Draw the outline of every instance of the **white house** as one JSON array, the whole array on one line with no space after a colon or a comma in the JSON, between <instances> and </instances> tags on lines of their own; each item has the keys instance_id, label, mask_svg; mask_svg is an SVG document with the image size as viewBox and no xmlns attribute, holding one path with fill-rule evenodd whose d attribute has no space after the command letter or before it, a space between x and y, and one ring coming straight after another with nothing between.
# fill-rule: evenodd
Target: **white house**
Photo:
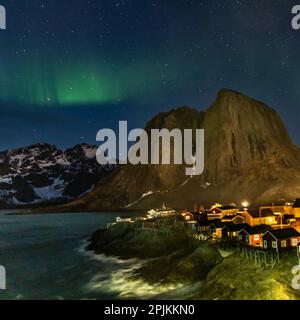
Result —
<instances>
[{"instance_id":1,"label":"white house","mask_svg":"<svg viewBox=\"0 0 300 320\"><path fill-rule=\"evenodd\" d=\"M118 223L125 222L130 222L128 223L132 222L132 217L128 216L120 216L116 218L116 222Z\"/></svg>"},{"instance_id":2,"label":"white house","mask_svg":"<svg viewBox=\"0 0 300 320\"><path fill-rule=\"evenodd\" d=\"M162 209L151 209L151 210L146 213L148 213L148 217L150 218L165 217L172 216L176 215L176 211L171 209L167 209L165 205L163 203Z\"/></svg>"}]
</instances>

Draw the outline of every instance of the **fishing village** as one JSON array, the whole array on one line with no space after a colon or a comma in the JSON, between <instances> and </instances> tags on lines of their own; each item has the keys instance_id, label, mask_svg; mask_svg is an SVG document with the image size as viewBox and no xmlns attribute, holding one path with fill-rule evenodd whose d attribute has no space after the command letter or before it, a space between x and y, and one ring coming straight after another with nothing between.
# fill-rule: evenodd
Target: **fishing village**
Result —
<instances>
[{"instance_id":1,"label":"fishing village","mask_svg":"<svg viewBox=\"0 0 300 320\"><path fill-rule=\"evenodd\" d=\"M253 260L258 267L274 268L276 264L284 262L288 254L294 254L295 260L300 257L300 199L296 199L295 201L286 203L276 203L269 205L261 206L255 209L250 209L250 204L246 201L242 203L240 208L235 205L224 205L216 203L209 210L195 205L193 210L189 211L187 210L179 211L168 208L163 204L162 208L150 210L145 216L134 217L128 216L119 216L114 223L108 225L107 228L117 224L130 224L134 226L134 232L137 237L141 233L145 237L154 238L160 235L168 236L181 230L188 234L192 245L195 246L200 243L205 243L219 248L224 251L235 251L241 258Z\"/></svg>"}]
</instances>

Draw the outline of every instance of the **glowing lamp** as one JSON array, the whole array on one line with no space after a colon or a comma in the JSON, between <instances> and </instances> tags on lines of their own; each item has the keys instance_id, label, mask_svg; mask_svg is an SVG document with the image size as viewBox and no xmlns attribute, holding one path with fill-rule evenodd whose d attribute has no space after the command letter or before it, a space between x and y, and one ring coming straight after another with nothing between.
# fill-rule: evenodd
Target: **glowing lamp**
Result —
<instances>
[{"instance_id":1,"label":"glowing lamp","mask_svg":"<svg viewBox=\"0 0 300 320\"><path fill-rule=\"evenodd\" d=\"M246 201L242 202L243 209L244 208L248 208L249 206L249 202Z\"/></svg>"}]
</instances>

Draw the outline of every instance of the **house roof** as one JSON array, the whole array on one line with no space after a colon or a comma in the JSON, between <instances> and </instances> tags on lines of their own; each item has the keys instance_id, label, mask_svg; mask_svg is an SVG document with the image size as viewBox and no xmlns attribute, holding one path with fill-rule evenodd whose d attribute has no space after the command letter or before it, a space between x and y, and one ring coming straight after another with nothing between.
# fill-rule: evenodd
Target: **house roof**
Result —
<instances>
[{"instance_id":1,"label":"house roof","mask_svg":"<svg viewBox=\"0 0 300 320\"><path fill-rule=\"evenodd\" d=\"M227 205L229 206L224 206L218 208L221 210L231 210L238 209L234 206L233 206Z\"/></svg>"},{"instance_id":2,"label":"house roof","mask_svg":"<svg viewBox=\"0 0 300 320\"><path fill-rule=\"evenodd\" d=\"M293 208L300 208L300 198L297 198L294 203Z\"/></svg>"},{"instance_id":3,"label":"house roof","mask_svg":"<svg viewBox=\"0 0 300 320\"><path fill-rule=\"evenodd\" d=\"M266 234L269 233L273 235L276 239L286 239L295 237L299 237L300 235L300 234L296 229L292 228L287 228L283 229L269 230L266 232Z\"/></svg>"},{"instance_id":4,"label":"house roof","mask_svg":"<svg viewBox=\"0 0 300 320\"><path fill-rule=\"evenodd\" d=\"M234 223L232 222L223 222L220 220L213 220L215 221L211 221L210 226L214 226L216 228L223 228L225 226L234 225Z\"/></svg>"},{"instance_id":5,"label":"house roof","mask_svg":"<svg viewBox=\"0 0 300 320\"><path fill-rule=\"evenodd\" d=\"M225 219L232 220L238 216L236 215L227 215L222 218L224 220Z\"/></svg>"},{"instance_id":6,"label":"house roof","mask_svg":"<svg viewBox=\"0 0 300 320\"><path fill-rule=\"evenodd\" d=\"M210 215L218 214L218 215L222 214L222 209L220 208L214 208L210 210L209 210L207 214Z\"/></svg>"},{"instance_id":7,"label":"house roof","mask_svg":"<svg viewBox=\"0 0 300 320\"><path fill-rule=\"evenodd\" d=\"M275 216L272 210L270 209L261 209L263 210L255 209L249 209L251 210L247 210L250 215L254 218L260 218L271 217Z\"/></svg>"},{"instance_id":8,"label":"house roof","mask_svg":"<svg viewBox=\"0 0 300 320\"><path fill-rule=\"evenodd\" d=\"M276 206L274 207L278 206L276 207L281 206L285 206L286 202L285 200L281 200L279 201L271 203L273 204L268 203L260 206L263 207L271 207Z\"/></svg>"},{"instance_id":9,"label":"house roof","mask_svg":"<svg viewBox=\"0 0 300 320\"><path fill-rule=\"evenodd\" d=\"M272 229L270 226L266 225L262 225L254 226L252 227L248 225L248 226L244 228L244 231L248 233L250 235L262 234Z\"/></svg>"},{"instance_id":10,"label":"house roof","mask_svg":"<svg viewBox=\"0 0 300 320\"><path fill-rule=\"evenodd\" d=\"M284 214L283 217L285 219L292 219L296 217L292 214Z\"/></svg>"},{"instance_id":11,"label":"house roof","mask_svg":"<svg viewBox=\"0 0 300 320\"><path fill-rule=\"evenodd\" d=\"M241 231L243 229L248 227L250 225L246 224L232 224L228 225L225 225L224 228L225 228L229 231L233 232L237 231Z\"/></svg>"},{"instance_id":12,"label":"house roof","mask_svg":"<svg viewBox=\"0 0 300 320\"><path fill-rule=\"evenodd\" d=\"M184 212L186 213L182 213L182 215L187 215L194 216L194 213L188 212Z\"/></svg>"}]
</instances>

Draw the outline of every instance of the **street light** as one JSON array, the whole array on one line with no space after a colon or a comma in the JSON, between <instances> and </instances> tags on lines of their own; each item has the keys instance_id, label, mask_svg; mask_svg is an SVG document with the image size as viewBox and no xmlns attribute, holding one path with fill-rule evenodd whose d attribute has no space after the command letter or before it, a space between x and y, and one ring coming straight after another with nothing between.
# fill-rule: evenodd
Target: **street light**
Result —
<instances>
[{"instance_id":1,"label":"street light","mask_svg":"<svg viewBox=\"0 0 300 320\"><path fill-rule=\"evenodd\" d=\"M249 202L247 201L244 201L242 202L242 206L246 211L249 206Z\"/></svg>"}]
</instances>

